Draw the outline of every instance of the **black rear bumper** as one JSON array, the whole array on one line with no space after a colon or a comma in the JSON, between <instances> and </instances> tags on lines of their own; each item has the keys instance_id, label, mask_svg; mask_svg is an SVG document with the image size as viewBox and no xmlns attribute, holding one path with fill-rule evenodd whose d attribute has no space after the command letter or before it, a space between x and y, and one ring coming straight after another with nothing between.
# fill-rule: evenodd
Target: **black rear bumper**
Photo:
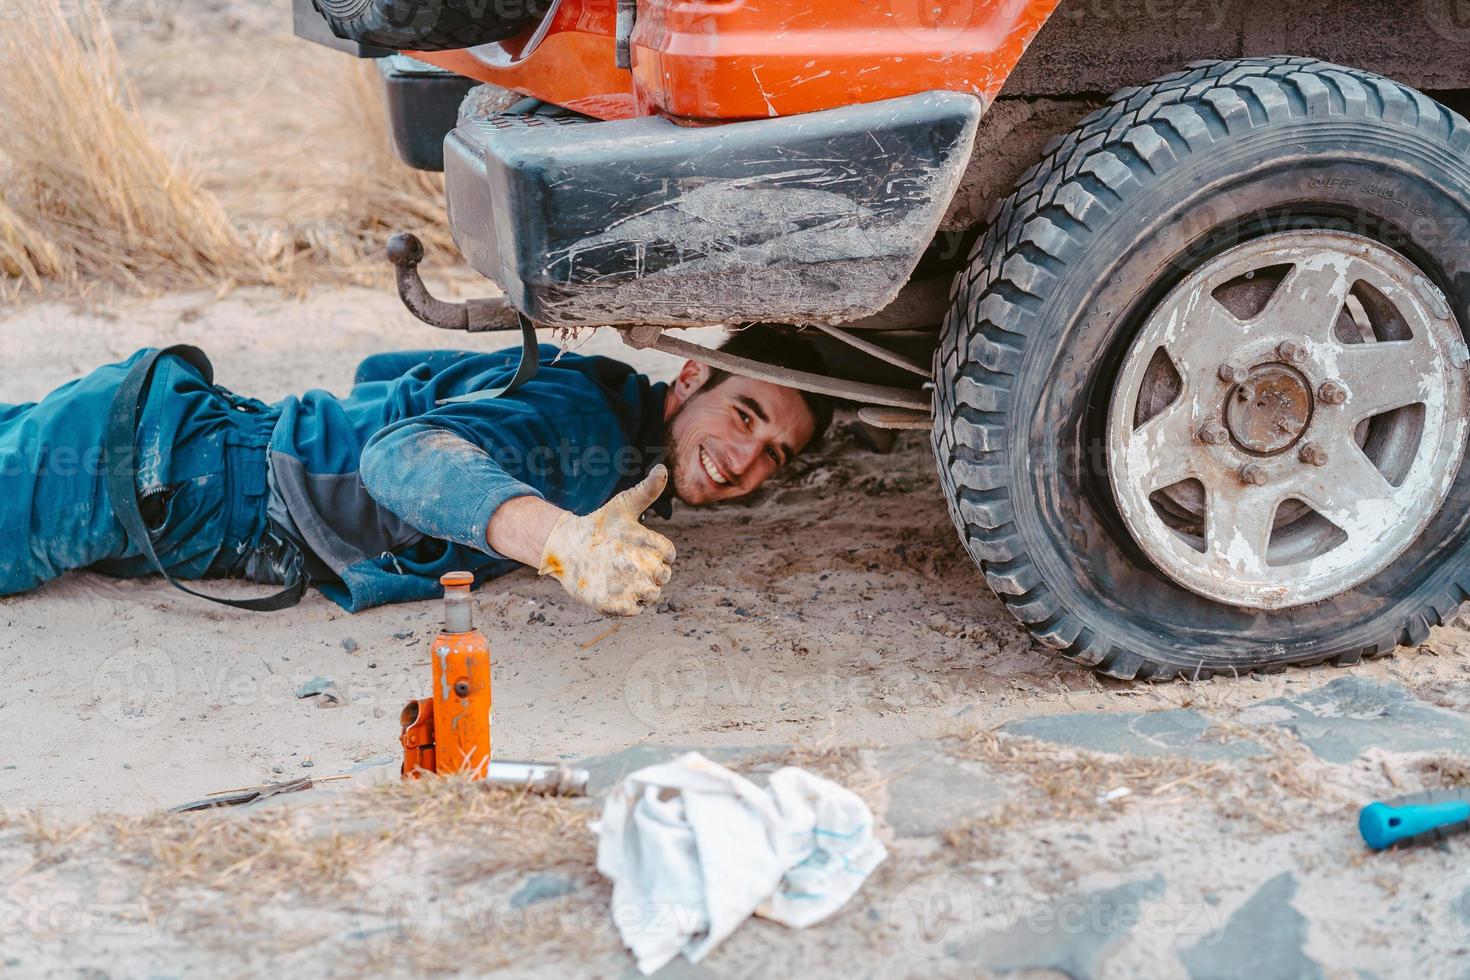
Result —
<instances>
[{"instance_id":1,"label":"black rear bumper","mask_svg":"<svg viewBox=\"0 0 1470 980\"><path fill-rule=\"evenodd\" d=\"M475 269L500 284L515 307L544 325L657 323L674 326L746 321L837 322L872 314L892 300L932 238L969 159L982 104L970 95L937 92L784 118L700 128L680 127L658 118L605 122L538 116L498 116L457 127L445 141L445 175L451 227L460 250Z\"/></svg>"}]
</instances>

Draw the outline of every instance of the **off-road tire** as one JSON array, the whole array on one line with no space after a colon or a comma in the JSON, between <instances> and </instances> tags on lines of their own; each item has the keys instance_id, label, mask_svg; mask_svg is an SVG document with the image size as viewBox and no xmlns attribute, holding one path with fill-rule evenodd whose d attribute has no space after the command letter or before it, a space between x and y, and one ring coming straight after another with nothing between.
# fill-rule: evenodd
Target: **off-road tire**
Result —
<instances>
[{"instance_id":1,"label":"off-road tire","mask_svg":"<svg viewBox=\"0 0 1470 980\"><path fill-rule=\"evenodd\" d=\"M358 0L313 0L315 6L338 36L364 44L399 50L430 51L459 49L506 39L541 19L549 7L549 0Z\"/></svg>"},{"instance_id":2,"label":"off-road tire","mask_svg":"<svg viewBox=\"0 0 1470 980\"><path fill-rule=\"evenodd\" d=\"M1125 90L1046 149L982 234L952 289L952 304L935 357L936 419L933 439L939 473L960 538L1005 606L1043 642L1072 660L1119 678L1203 677L1326 662L1345 665L1421 642L1470 596L1470 466L1462 467L1444 504L1422 535L1391 565L1351 590L1317 603L1269 612L1220 604L1181 587L1157 570L1128 535L1109 490L1106 461L1096 461L1096 421L1107 412L1112 375L1147 309L1190 271L1234 244L1284 228L1334 227L1375 238L1409 258L1447 297L1463 332L1470 312L1470 123L1421 93L1376 75L1298 57L1199 63L1140 88Z\"/></svg>"}]
</instances>

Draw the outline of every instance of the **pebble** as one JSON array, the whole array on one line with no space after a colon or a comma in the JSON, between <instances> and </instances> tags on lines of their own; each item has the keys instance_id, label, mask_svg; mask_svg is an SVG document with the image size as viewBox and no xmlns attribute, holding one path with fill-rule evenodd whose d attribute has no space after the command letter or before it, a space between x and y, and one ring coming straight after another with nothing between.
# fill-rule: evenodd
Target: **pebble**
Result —
<instances>
[{"instance_id":1,"label":"pebble","mask_svg":"<svg viewBox=\"0 0 1470 980\"><path fill-rule=\"evenodd\" d=\"M272 772L277 774L284 773L284 768L280 765L272 766Z\"/></svg>"},{"instance_id":2,"label":"pebble","mask_svg":"<svg viewBox=\"0 0 1470 980\"><path fill-rule=\"evenodd\" d=\"M743 607L736 607L734 611L737 616L745 617L750 615L747 609Z\"/></svg>"},{"instance_id":3,"label":"pebble","mask_svg":"<svg viewBox=\"0 0 1470 980\"><path fill-rule=\"evenodd\" d=\"M385 717L386 713L385 709L379 706L373 708L373 717L379 719Z\"/></svg>"},{"instance_id":4,"label":"pebble","mask_svg":"<svg viewBox=\"0 0 1470 980\"><path fill-rule=\"evenodd\" d=\"M309 758L301 760L301 765L306 768L314 767L314 761Z\"/></svg>"},{"instance_id":5,"label":"pebble","mask_svg":"<svg viewBox=\"0 0 1470 980\"><path fill-rule=\"evenodd\" d=\"M351 653L357 650L359 646L358 642L353 637L343 637L340 642L342 647L346 652Z\"/></svg>"}]
</instances>

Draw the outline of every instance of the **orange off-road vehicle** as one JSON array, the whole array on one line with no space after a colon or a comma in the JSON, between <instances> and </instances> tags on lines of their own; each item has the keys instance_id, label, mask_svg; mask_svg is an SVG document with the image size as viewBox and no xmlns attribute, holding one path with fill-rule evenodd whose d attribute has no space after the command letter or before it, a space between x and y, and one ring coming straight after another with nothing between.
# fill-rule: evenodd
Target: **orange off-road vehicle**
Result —
<instances>
[{"instance_id":1,"label":"orange off-road vehicle","mask_svg":"<svg viewBox=\"0 0 1470 980\"><path fill-rule=\"evenodd\" d=\"M426 321L469 329L611 324L632 344L701 357L720 367L844 397L875 427L929 429L950 511L964 543L1005 605L1043 641L1069 658L1117 677L1197 676L1372 657L1421 640L1470 596L1470 476L1465 328L1470 321L1470 124L1456 112L1470 86L1470 6L1458 0L1350 0L1332 5L1273 0L673 0L297 0L297 32L382 61L397 142L411 163L443 170L452 232L467 262L502 288L505 300L446 304L423 290L412 240L391 247L405 301ZM664 327L757 322L792 324L822 336L831 369L819 377L713 353L666 335Z\"/></svg>"}]
</instances>

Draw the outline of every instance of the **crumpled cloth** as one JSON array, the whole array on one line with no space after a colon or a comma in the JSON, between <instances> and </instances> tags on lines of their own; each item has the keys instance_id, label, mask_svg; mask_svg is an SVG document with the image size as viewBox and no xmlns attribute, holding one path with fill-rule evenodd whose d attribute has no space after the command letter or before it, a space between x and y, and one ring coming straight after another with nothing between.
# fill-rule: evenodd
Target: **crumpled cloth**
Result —
<instances>
[{"instance_id":1,"label":"crumpled cloth","mask_svg":"<svg viewBox=\"0 0 1470 980\"><path fill-rule=\"evenodd\" d=\"M843 906L888 854L875 835L871 810L855 793L795 766L772 773L767 790L693 751L669 763L650 766L628 775L609 795L595 830L598 835L597 870L613 881L612 918L643 975L655 972L681 953L697 963L753 913L798 928L822 921Z\"/></svg>"}]
</instances>

